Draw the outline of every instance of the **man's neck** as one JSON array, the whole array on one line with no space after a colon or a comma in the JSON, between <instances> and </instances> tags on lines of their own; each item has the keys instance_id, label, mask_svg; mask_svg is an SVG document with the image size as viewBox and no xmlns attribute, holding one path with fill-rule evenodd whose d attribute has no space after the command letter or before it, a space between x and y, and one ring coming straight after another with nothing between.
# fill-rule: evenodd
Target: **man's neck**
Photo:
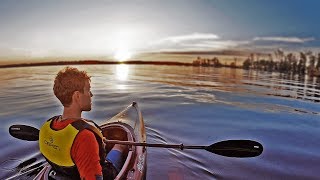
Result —
<instances>
[{"instance_id":1,"label":"man's neck","mask_svg":"<svg viewBox=\"0 0 320 180\"><path fill-rule=\"evenodd\" d=\"M62 119L77 118L81 118L82 111L76 108L70 107L64 107L63 113L62 115Z\"/></svg>"}]
</instances>

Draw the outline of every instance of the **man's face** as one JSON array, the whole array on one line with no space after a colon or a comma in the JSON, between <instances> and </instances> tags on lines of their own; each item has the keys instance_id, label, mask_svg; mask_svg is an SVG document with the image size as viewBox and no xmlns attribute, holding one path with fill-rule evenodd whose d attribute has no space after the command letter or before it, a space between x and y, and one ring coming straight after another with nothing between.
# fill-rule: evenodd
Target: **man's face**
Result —
<instances>
[{"instance_id":1,"label":"man's face","mask_svg":"<svg viewBox=\"0 0 320 180\"><path fill-rule=\"evenodd\" d=\"M80 107L82 111L90 111L91 109L92 104L91 99L92 96L90 83L91 82L87 81L86 80L83 93L80 92Z\"/></svg>"}]
</instances>

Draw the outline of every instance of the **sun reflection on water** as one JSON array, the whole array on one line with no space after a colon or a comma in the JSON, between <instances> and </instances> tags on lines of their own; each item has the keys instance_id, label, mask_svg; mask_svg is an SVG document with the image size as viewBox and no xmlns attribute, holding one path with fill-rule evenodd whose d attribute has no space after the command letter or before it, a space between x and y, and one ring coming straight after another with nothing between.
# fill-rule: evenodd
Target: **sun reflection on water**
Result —
<instances>
[{"instance_id":1,"label":"sun reflection on water","mask_svg":"<svg viewBox=\"0 0 320 180\"><path fill-rule=\"evenodd\" d=\"M129 70L129 66L125 64L119 64L121 65L117 65L116 68L116 78L121 81L124 81L128 79Z\"/></svg>"},{"instance_id":2,"label":"sun reflection on water","mask_svg":"<svg viewBox=\"0 0 320 180\"><path fill-rule=\"evenodd\" d=\"M115 86L117 88L115 89L122 90L126 90L127 88L126 81L128 80L129 70L129 66L125 64L118 64L120 65L116 65L115 70L115 77L118 81Z\"/></svg>"}]
</instances>

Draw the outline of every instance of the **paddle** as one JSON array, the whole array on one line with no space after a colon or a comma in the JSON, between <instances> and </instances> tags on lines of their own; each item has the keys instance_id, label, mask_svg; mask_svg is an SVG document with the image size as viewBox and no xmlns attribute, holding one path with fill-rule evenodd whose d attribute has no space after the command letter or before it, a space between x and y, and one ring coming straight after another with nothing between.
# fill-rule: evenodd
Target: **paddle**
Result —
<instances>
[{"instance_id":1,"label":"paddle","mask_svg":"<svg viewBox=\"0 0 320 180\"><path fill-rule=\"evenodd\" d=\"M185 149L203 149L209 152L224 156L231 157L236 157L240 158L251 157L259 156L262 152L263 151L263 147L260 143L250 140L230 140L222 141L212 144L208 146L195 146L197 145L188 146L181 144L161 144L141 143L125 141L109 140L105 140L106 143L117 144L127 145L140 146L155 147L166 148Z\"/></svg>"},{"instance_id":2,"label":"paddle","mask_svg":"<svg viewBox=\"0 0 320 180\"><path fill-rule=\"evenodd\" d=\"M182 144L160 144L142 143L126 141L110 140L105 140L106 143L117 144L127 145L140 146L152 147L169 148L174 148L183 150L184 149L203 149L209 152L224 156L231 157L236 157L240 158L251 157L259 156L263 150L263 146L259 143L255 141L249 140L228 140L215 143L208 146L186 146ZM33 127L25 125L12 125L9 129L9 133L14 137L20 139L30 141L35 141L39 140L39 130Z\"/></svg>"},{"instance_id":3,"label":"paddle","mask_svg":"<svg viewBox=\"0 0 320 180\"><path fill-rule=\"evenodd\" d=\"M30 141L35 141L39 140L39 130L36 128L30 126L24 125L13 125L9 127L9 131L10 135L18 139Z\"/></svg>"}]
</instances>

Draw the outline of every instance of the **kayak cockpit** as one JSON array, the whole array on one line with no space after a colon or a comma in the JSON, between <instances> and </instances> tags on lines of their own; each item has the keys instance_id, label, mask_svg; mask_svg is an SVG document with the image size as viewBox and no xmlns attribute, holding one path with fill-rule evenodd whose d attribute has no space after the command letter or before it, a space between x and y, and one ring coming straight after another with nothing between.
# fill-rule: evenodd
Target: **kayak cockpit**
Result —
<instances>
[{"instance_id":1,"label":"kayak cockpit","mask_svg":"<svg viewBox=\"0 0 320 180\"><path fill-rule=\"evenodd\" d=\"M122 123L112 123L101 127L103 131L103 135L109 140L113 140L128 141L134 142L135 140L132 128L126 124ZM116 179L118 178L122 179L127 176L128 170L131 168L130 165L133 160L134 162L135 146L128 146L128 150L124 152L123 156L124 158L124 163L122 168L118 174ZM106 151L107 153L111 150L114 145L115 144L106 144Z\"/></svg>"}]
</instances>

